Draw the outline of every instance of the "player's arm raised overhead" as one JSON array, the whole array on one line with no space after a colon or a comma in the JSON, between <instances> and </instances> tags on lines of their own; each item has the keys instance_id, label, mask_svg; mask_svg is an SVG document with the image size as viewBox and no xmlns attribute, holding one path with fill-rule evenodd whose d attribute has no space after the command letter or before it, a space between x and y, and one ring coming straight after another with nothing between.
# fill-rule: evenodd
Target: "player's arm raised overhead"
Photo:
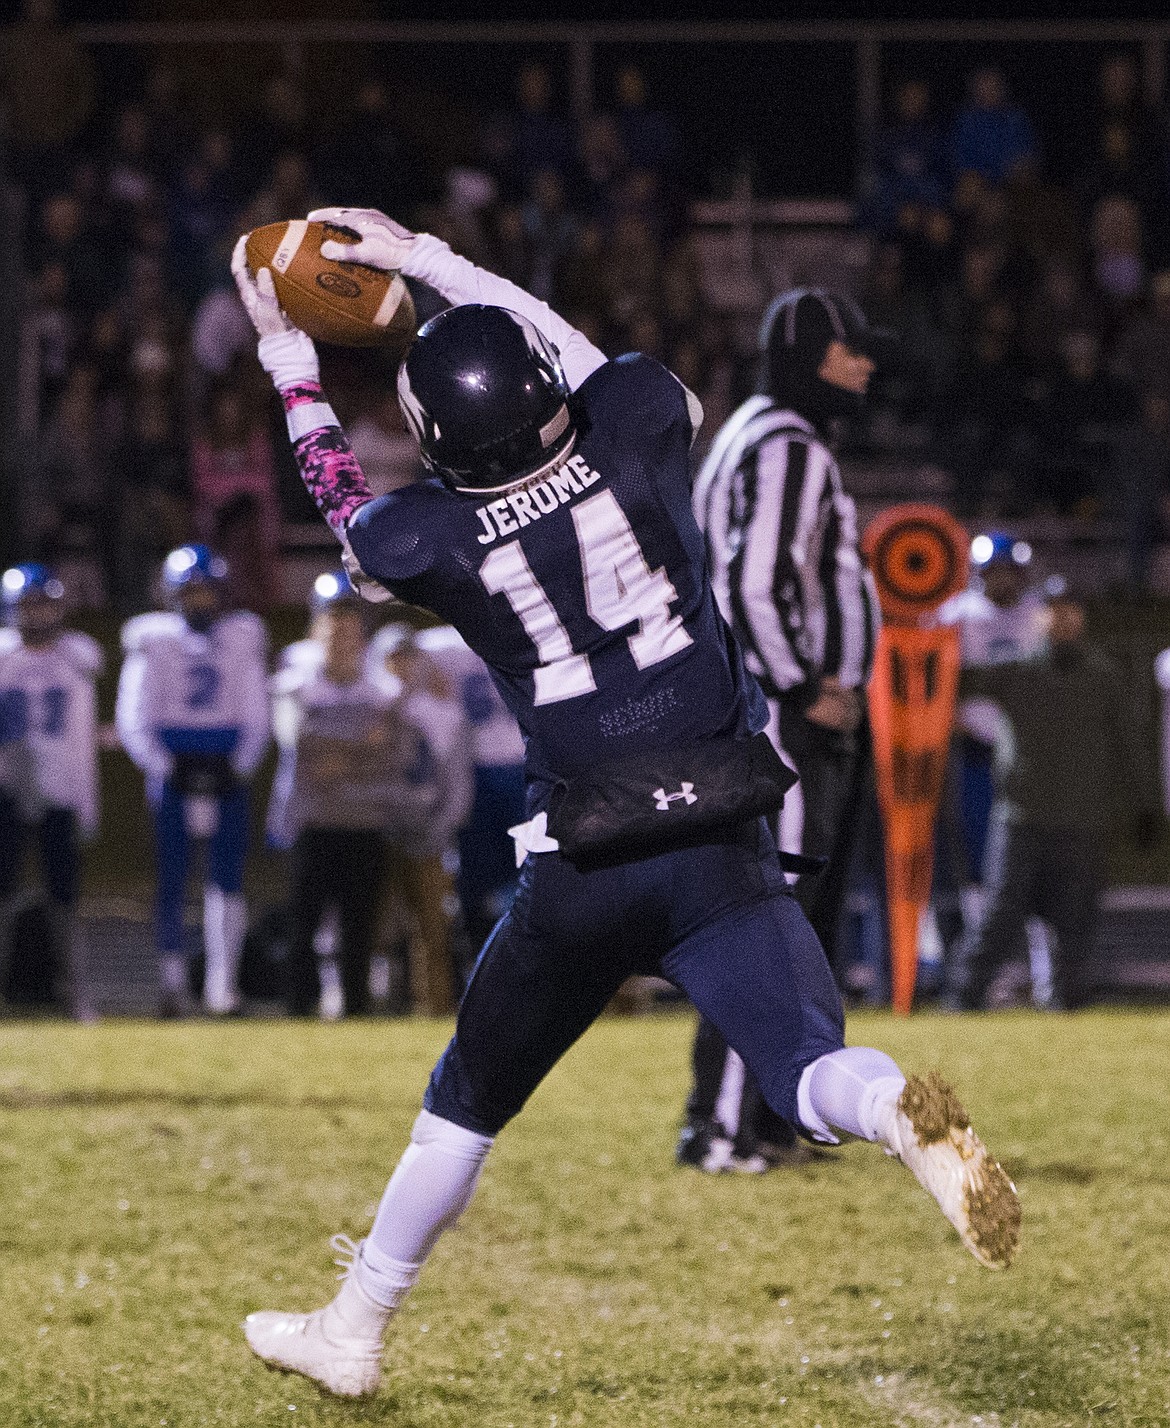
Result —
<instances>
[{"instance_id":1,"label":"player's arm raised overhead","mask_svg":"<svg viewBox=\"0 0 1170 1428\"><path fill-rule=\"evenodd\" d=\"M321 246L322 257L337 261L358 262L380 269L400 272L427 284L453 305L476 303L506 308L526 318L556 347L570 388L575 391L607 358L580 332L544 303L511 282L489 272L456 255L444 241L428 234L415 234L376 209L324 208L308 214L310 221L320 221L348 228L360 235L357 243L325 242Z\"/></svg>"},{"instance_id":2,"label":"player's arm raised overhead","mask_svg":"<svg viewBox=\"0 0 1170 1428\"><path fill-rule=\"evenodd\" d=\"M286 318L277 299L270 269L264 269L253 279L246 262L246 236L239 239L232 257L232 269L243 304L259 336L258 355L281 397L294 453L308 492L349 555L346 529L355 512L374 498L371 489L331 406L326 401L321 387L318 356L313 341ZM386 598L384 591L362 590L373 598Z\"/></svg>"},{"instance_id":3,"label":"player's arm raised overhead","mask_svg":"<svg viewBox=\"0 0 1170 1428\"><path fill-rule=\"evenodd\" d=\"M415 234L376 209L326 208L313 211L308 218L348 228L359 234L358 243L331 241L322 244L322 256L330 260L359 262L385 270L397 271L427 284L453 305L478 303L508 309L527 319L556 348L570 389L575 392L608 359L587 337L544 303L514 283L477 266L453 252L445 242L429 234ZM693 434L697 434L703 418L702 405L683 383Z\"/></svg>"}]
</instances>

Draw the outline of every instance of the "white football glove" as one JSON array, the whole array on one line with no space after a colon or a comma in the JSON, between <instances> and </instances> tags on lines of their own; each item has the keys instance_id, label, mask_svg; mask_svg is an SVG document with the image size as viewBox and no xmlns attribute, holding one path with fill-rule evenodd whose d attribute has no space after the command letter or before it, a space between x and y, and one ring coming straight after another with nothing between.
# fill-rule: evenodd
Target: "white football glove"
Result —
<instances>
[{"instance_id":1,"label":"white football glove","mask_svg":"<svg viewBox=\"0 0 1170 1428\"><path fill-rule=\"evenodd\" d=\"M359 235L359 242L349 243L330 240L321 244L321 256L330 261L358 262L384 271L400 271L404 266L416 238L414 233L378 210L341 207L316 209L308 214L308 219L351 229Z\"/></svg>"},{"instance_id":2,"label":"white football glove","mask_svg":"<svg viewBox=\"0 0 1170 1428\"><path fill-rule=\"evenodd\" d=\"M261 269L257 278L253 278L247 263L246 250L247 235L242 235L233 250L231 268L242 303L258 335L262 338L293 330L293 326L285 316L277 299L271 273L267 268Z\"/></svg>"},{"instance_id":3,"label":"white football glove","mask_svg":"<svg viewBox=\"0 0 1170 1428\"><path fill-rule=\"evenodd\" d=\"M270 268L262 268L254 280L246 261L246 234L239 239L233 252L231 267L242 303L259 337L258 352L261 363L279 391L302 381L319 381L319 360L312 340L289 321L280 306Z\"/></svg>"}]
</instances>

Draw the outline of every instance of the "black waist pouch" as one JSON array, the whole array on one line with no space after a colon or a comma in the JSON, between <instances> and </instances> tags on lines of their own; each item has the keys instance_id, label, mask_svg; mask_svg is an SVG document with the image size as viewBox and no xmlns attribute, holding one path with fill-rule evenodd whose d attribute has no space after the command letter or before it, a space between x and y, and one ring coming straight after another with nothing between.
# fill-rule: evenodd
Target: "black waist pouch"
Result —
<instances>
[{"instance_id":1,"label":"black waist pouch","mask_svg":"<svg viewBox=\"0 0 1170 1428\"><path fill-rule=\"evenodd\" d=\"M612 761L557 784L549 806L548 833L557 839L563 854L578 866L590 867L644 858L713 839L742 821L777 812L797 776L780 758L764 732L745 739L726 738L669 747Z\"/></svg>"}]
</instances>

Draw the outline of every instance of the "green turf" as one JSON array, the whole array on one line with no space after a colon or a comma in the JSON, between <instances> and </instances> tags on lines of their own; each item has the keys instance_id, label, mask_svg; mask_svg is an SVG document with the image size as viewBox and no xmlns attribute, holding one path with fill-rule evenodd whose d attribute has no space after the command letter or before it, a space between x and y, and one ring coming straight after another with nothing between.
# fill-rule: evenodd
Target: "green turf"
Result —
<instances>
[{"instance_id":1,"label":"green turf","mask_svg":"<svg viewBox=\"0 0 1170 1428\"><path fill-rule=\"evenodd\" d=\"M974 1019L856 1017L850 1038L888 1048L909 1068L939 1064L957 1081L977 1125L1019 1181L1024 1207L1024 1252L1006 1275L981 1271L906 1172L872 1147L857 1144L807 1169L768 1176L706 1178L672 1169L671 1152L690 1040L686 1017L601 1022L557 1070L495 1150L473 1208L441 1245L391 1335L383 1391L368 1404L334 1402L303 1380L270 1373L248 1354L237 1324L250 1308L319 1306L333 1291L328 1235L364 1232L448 1027L438 1023L180 1025L0 1023L0 1426L139 1428L269 1424L516 1425L817 1425L1165 1425L1170 1423L1170 1168L1170 1016L1098 1013L1073 1019L1024 1014Z\"/></svg>"}]
</instances>

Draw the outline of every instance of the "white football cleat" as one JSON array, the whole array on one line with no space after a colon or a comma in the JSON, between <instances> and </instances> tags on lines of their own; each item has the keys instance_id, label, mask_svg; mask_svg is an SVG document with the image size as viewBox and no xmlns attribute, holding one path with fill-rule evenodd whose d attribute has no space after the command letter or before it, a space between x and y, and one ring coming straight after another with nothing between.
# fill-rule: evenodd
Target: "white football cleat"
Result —
<instances>
[{"instance_id":1,"label":"white football cleat","mask_svg":"<svg viewBox=\"0 0 1170 1428\"><path fill-rule=\"evenodd\" d=\"M934 1072L925 1077L910 1076L897 1100L886 1103L881 1115L880 1138L934 1198L972 1255L988 1269L1008 1267L1019 1248L1021 1210L1015 1186L975 1133L954 1091Z\"/></svg>"},{"instance_id":2,"label":"white football cleat","mask_svg":"<svg viewBox=\"0 0 1170 1428\"><path fill-rule=\"evenodd\" d=\"M375 1393L381 1381L382 1333L391 1313L373 1301L359 1285L351 1266L335 1299L325 1307L307 1314L264 1311L249 1314L242 1325L250 1348L271 1367L303 1374L338 1396L359 1397ZM336 1249L345 1237L335 1236L333 1243ZM348 1252L358 1249L345 1240L344 1247Z\"/></svg>"}]
</instances>

